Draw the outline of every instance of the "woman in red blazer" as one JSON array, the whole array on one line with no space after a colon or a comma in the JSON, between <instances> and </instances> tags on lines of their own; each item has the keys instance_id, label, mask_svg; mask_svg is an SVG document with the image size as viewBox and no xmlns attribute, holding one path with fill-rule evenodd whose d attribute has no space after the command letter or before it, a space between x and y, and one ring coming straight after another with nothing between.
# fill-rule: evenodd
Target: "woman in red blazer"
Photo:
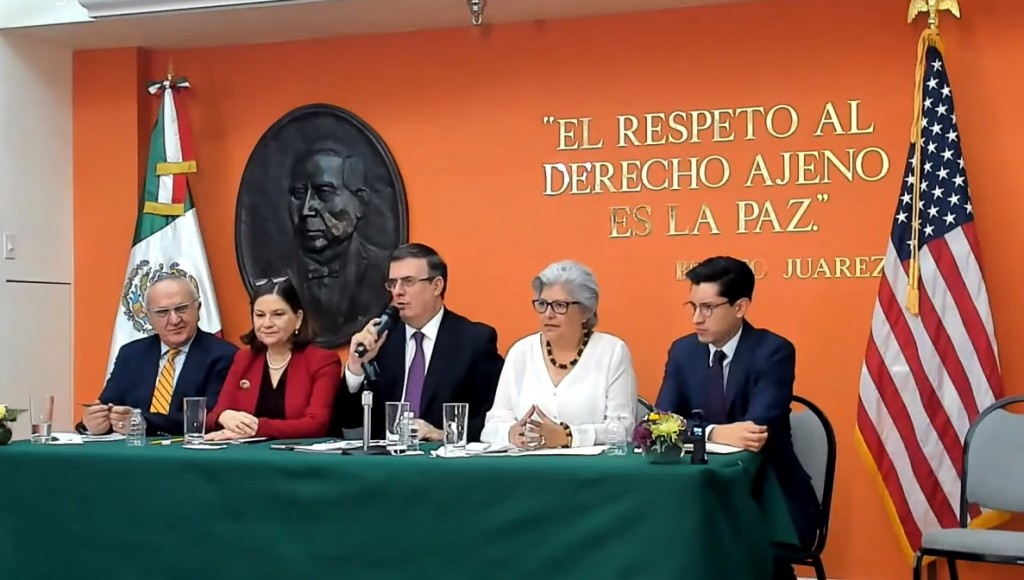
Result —
<instances>
[{"instance_id":1,"label":"woman in red blazer","mask_svg":"<svg viewBox=\"0 0 1024 580\"><path fill-rule=\"evenodd\" d=\"M258 437L276 439L325 437L328 431L335 396L340 384L341 368L339 359L335 353L312 345L314 334L304 314L296 289L287 277L258 282L251 302L252 328L241 340L250 347L238 351L231 366L216 405L207 418L209 432L205 439L213 441Z\"/></svg>"}]
</instances>

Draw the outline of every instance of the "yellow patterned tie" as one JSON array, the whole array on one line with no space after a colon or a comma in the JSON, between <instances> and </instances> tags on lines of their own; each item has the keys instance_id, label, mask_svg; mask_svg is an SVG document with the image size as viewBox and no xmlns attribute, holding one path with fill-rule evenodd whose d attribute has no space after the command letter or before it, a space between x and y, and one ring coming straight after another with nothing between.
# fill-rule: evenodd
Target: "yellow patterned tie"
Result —
<instances>
[{"instance_id":1,"label":"yellow patterned tie","mask_svg":"<svg viewBox=\"0 0 1024 580\"><path fill-rule=\"evenodd\" d=\"M167 359L161 370L155 387L150 410L151 413L161 414L165 415L169 414L174 384L175 360L181 350L173 348L169 349Z\"/></svg>"}]
</instances>

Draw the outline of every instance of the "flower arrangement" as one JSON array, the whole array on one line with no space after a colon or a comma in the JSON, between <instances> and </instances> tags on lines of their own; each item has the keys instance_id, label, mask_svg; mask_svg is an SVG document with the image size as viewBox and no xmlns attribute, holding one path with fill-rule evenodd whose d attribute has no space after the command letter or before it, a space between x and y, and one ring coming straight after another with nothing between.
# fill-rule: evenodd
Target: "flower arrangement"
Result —
<instances>
[{"instance_id":1,"label":"flower arrangement","mask_svg":"<svg viewBox=\"0 0 1024 580\"><path fill-rule=\"evenodd\" d=\"M5 445L10 442L13 433L8 425L9 422L15 422L20 414L26 411L23 409L14 409L0 403L0 445Z\"/></svg>"},{"instance_id":2,"label":"flower arrangement","mask_svg":"<svg viewBox=\"0 0 1024 580\"><path fill-rule=\"evenodd\" d=\"M675 453L677 458L681 455L684 443L683 438L685 434L686 422L682 417L673 413L655 411L647 414L636 426L633 435L633 442L645 455L652 454Z\"/></svg>"}]
</instances>

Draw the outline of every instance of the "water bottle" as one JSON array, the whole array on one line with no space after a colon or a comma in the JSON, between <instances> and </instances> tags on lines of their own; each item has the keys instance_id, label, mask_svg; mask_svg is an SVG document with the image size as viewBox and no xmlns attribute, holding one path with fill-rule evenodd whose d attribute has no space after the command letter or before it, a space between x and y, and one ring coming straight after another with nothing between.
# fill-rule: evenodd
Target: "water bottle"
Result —
<instances>
[{"instance_id":1,"label":"water bottle","mask_svg":"<svg viewBox=\"0 0 1024 580\"><path fill-rule=\"evenodd\" d=\"M610 455L626 455L628 451L625 423L619 415L615 415L610 420L607 427L607 453Z\"/></svg>"},{"instance_id":2,"label":"water bottle","mask_svg":"<svg viewBox=\"0 0 1024 580\"><path fill-rule=\"evenodd\" d=\"M394 454L400 454L405 453L407 449L408 433L408 424L404 414L395 418L394 431L394 439L387 445L387 449Z\"/></svg>"},{"instance_id":3,"label":"water bottle","mask_svg":"<svg viewBox=\"0 0 1024 580\"><path fill-rule=\"evenodd\" d=\"M407 438L405 440L407 451L412 452L419 451L420 446L419 441L419 430L415 421L414 413L407 411L404 422L405 424L404 432Z\"/></svg>"},{"instance_id":4,"label":"water bottle","mask_svg":"<svg viewBox=\"0 0 1024 580\"><path fill-rule=\"evenodd\" d=\"M146 422L140 409L133 409L129 423L129 427L126 436L127 445L133 447L140 447L145 445L146 441Z\"/></svg>"}]
</instances>

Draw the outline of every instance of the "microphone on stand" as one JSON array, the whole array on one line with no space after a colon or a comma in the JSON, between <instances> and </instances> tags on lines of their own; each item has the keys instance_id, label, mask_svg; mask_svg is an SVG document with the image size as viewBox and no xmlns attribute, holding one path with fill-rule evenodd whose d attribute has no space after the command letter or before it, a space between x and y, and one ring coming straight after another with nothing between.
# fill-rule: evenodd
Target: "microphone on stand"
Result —
<instances>
[{"instance_id":1,"label":"microphone on stand","mask_svg":"<svg viewBox=\"0 0 1024 580\"><path fill-rule=\"evenodd\" d=\"M363 418L363 434L363 448L362 446L364 452L368 452L370 445L370 438L371 416L373 395L372 391L364 390L362 394Z\"/></svg>"},{"instance_id":2,"label":"microphone on stand","mask_svg":"<svg viewBox=\"0 0 1024 580\"><path fill-rule=\"evenodd\" d=\"M374 455L390 455L386 447L371 446L371 438L373 395L371 386L379 376L379 369L374 361L363 361L362 366L364 373L364 389L361 396L361 402L363 409L362 427L363 431L362 447L358 449L348 450L347 454ZM378 338L399 320L399 314L396 306L390 306L381 316L376 328ZM365 344L360 343L355 346L353 353L356 357L361 358L365 356L369 350Z\"/></svg>"},{"instance_id":3,"label":"microphone on stand","mask_svg":"<svg viewBox=\"0 0 1024 580\"><path fill-rule=\"evenodd\" d=\"M361 447L344 451L342 455L390 455L389 451L384 447L371 445L371 438L373 395L372 391L364 390L361 395L361 400L363 411L362 426L363 430Z\"/></svg>"},{"instance_id":4,"label":"microphone on stand","mask_svg":"<svg viewBox=\"0 0 1024 580\"><path fill-rule=\"evenodd\" d=\"M707 464L706 443L706 427L703 421L703 411L696 408L693 412L692 426L690 432L690 438L693 445L691 456L691 464Z\"/></svg>"}]
</instances>

